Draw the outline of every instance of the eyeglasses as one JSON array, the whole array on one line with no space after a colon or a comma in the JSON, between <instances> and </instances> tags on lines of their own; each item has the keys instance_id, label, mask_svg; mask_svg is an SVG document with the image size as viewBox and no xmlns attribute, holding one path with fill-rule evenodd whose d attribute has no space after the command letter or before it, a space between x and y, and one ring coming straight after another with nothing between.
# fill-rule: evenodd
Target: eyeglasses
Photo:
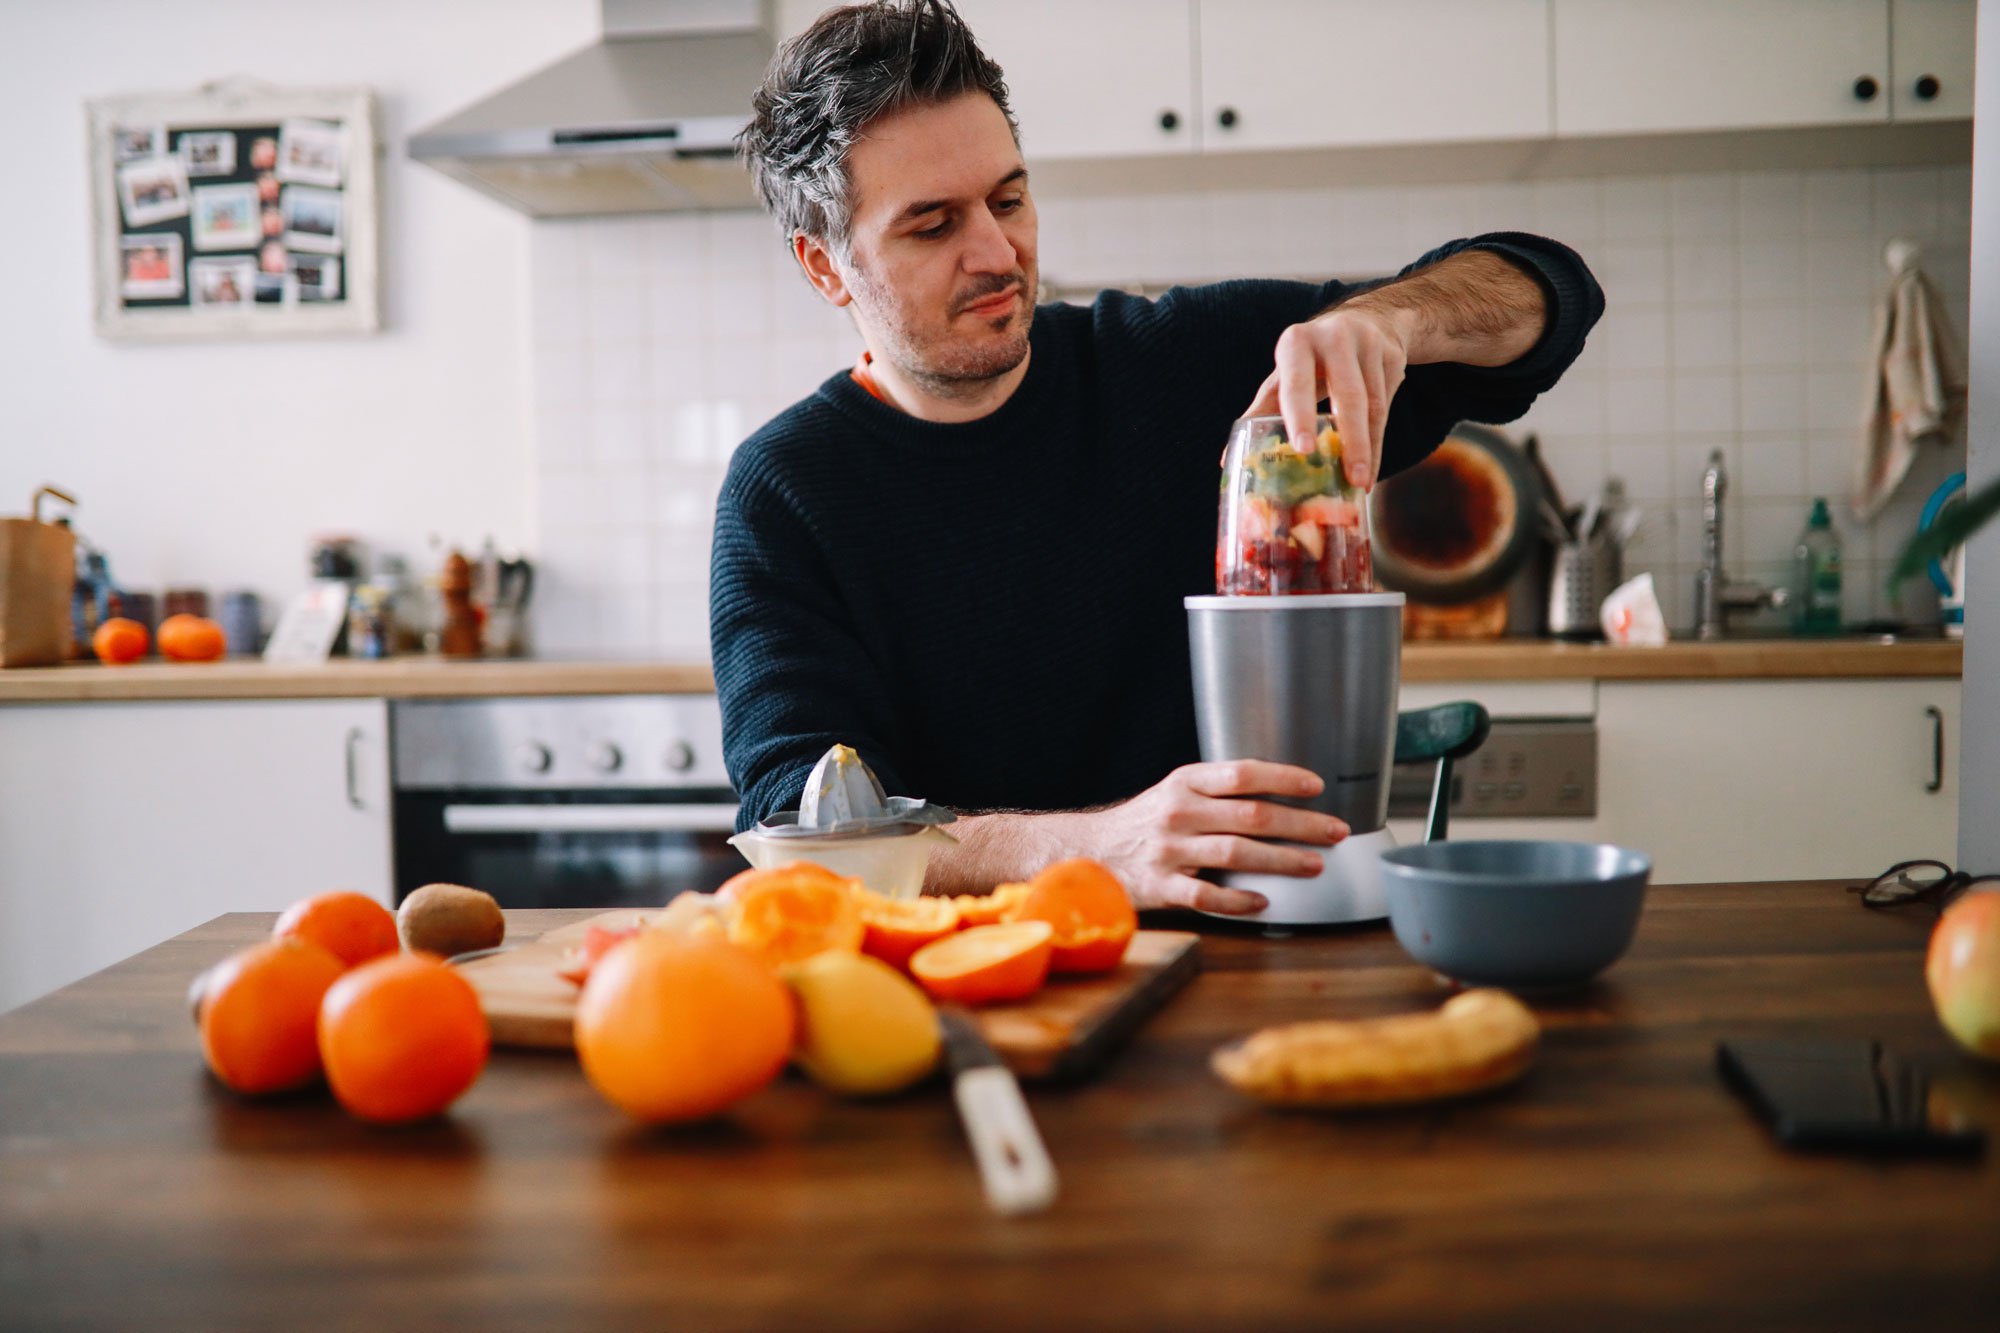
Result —
<instances>
[{"instance_id":1,"label":"eyeglasses","mask_svg":"<svg viewBox=\"0 0 2000 1333\"><path fill-rule=\"evenodd\" d=\"M1935 860L1920 859L1897 863L1866 885L1850 886L1849 892L1858 893L1864 906L1874 909L1896 908L1915 902L1926 902L1940 910L1969 887L1982 884L2000 884L2000 875L1973 876Z\"/></svg>"}]
</instances>

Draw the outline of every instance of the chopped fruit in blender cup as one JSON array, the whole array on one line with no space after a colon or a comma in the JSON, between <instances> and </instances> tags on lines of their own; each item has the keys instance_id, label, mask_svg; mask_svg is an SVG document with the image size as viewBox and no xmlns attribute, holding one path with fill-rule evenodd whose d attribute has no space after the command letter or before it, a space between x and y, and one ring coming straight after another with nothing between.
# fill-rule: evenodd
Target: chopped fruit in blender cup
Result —
<instances>
[{"instance_id":1,"label":"chopped fruit in blender cup","mask_svg":"<svg viewBox=\"0 0 2000 1333\"><path fill-rule=\"evenodd\" d=\"M1216 560L1216 591L1225 595L1345 593L1372 591L1372 563L1363 492L1345 482L1339 436L1331 425L1324 425L1311 449L1302 452L1288 444L1281 429L1233 444L1222 481Z\"/></svg>"}]
</instances>

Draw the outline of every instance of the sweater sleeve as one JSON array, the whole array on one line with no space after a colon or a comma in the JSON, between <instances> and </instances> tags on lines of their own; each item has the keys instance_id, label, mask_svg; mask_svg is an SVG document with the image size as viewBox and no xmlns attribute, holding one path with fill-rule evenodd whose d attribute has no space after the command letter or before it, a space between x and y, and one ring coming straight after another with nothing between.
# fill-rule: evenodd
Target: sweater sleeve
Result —
<instances>
[{"instance_id":1,"label":"sweater sleeve","mask_svg":"<svg viewBox=\"0 0 2000 1333\"><path fill-rule=\"evenodd\" d=\"M854 747L891 793L908 790L891 758L896 752L896 723L881 669L851 630L852 619L829 578L807 515L789 497L776 467L744 461L755 452L747 444L729 474L718 502L710 578L711 645L716 689L722 712L725 763L739 799L738 830L747 829L776 811L797 806L808 772L829 747L839 742Z\"/></svg>"}]
</instances>

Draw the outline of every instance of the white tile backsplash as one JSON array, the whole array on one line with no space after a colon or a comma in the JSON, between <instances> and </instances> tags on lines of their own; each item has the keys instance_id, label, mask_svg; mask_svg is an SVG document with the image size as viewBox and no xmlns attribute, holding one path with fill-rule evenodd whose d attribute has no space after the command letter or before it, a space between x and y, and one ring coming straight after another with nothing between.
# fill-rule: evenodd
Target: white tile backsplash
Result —
<instances>
[{"instance_id":1,"label":"white tile backsplash","mask_svg":"<svg viewBox=\"0 0 2000 1333\"><path fill-rule=\"evenodd\" d=\"M1959 328L1965 321L1971 208L1969 167L1717 172L1464 184L1061 197L1040 202L1044 278L1065 288L1278 274L1371 275L1395 271L1438 242L1479 230L1534 229L1577 247L1607 289L1608 313L1575 368L1511 432L1539 434L1549 464L1574 504L1615 475L1646 513L1625 569L1652 571L1671 625L1688 626L1700 549L1698 481L1711 449L1722 448L1733 481L1725 514L1728 563L1733 578L1788 577L1790 551L1816 494L1830 498L1845 548L1847 615L1922 614L1921 597L1885 595L1881 578L1951 456L1925 457L1903 492L1872 525L1853 521L1843 501L1854 472L1874 307L1887 281L1880 248L1894 234L1916 240ZM707 560L715 497L733 448L758 425L855 360L861 345L848 317L811 291L765 217L741 213L536 222L532 235L531 302L538 507L544 572L535 637L544 652L635 651L705 657Z\"/></svg>"}]
</instances>

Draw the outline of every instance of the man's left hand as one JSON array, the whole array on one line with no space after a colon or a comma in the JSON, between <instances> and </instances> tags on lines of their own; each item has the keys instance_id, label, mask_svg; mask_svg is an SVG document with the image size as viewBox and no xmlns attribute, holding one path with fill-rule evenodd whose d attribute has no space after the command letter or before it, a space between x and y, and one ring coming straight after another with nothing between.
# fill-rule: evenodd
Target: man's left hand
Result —
<instances>
[{"instance_id":1,"label":"man's left hand","mask_svg":"<svg viewBox=\"0 0 2000 1333\"><path fill-rule=\"evenodd\" d=\"M1313 440L1318 402L1329 400L1339 433L1348 484L1371 489L1378 474L1390 404L1403 379L1409 358L1409 332L1400 311L1343 306L1286 329L1276 344L1275 366L1243 415L1281 414L1289 440Z\"/></svg>"}]
</instances>

